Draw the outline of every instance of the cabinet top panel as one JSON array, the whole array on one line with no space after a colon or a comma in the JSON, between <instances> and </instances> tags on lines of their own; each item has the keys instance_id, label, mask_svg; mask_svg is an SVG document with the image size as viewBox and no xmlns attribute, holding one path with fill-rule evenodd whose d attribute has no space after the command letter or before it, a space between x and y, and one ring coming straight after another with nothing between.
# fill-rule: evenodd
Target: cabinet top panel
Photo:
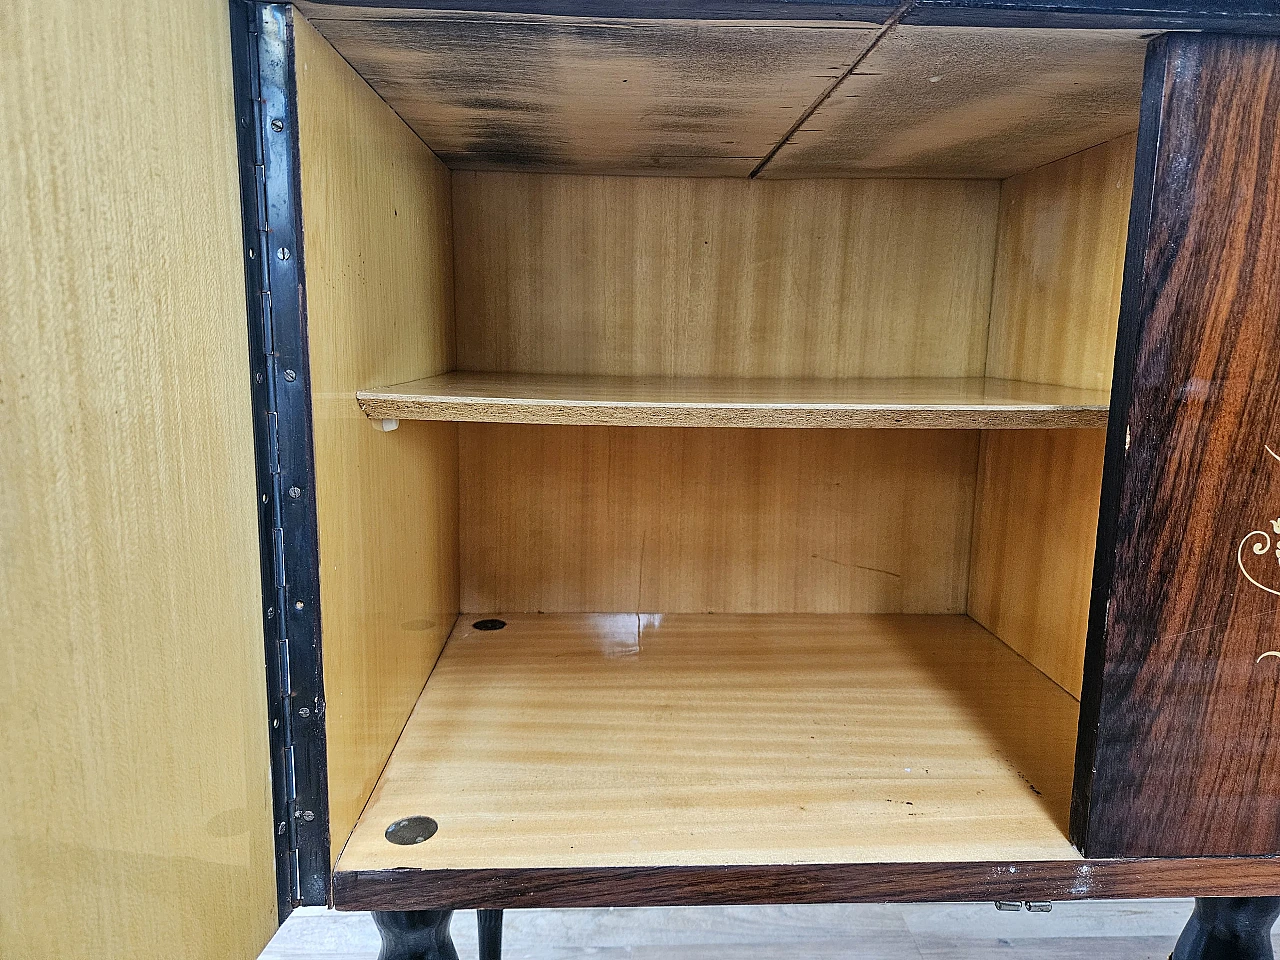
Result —
<instances>
[{"instance_id":1,"label":"cabinet top panel","mask_svg":"<svg viewBox=\"0 0 1280 960\"><path fill-rule=\"evenodd\" d=\"M451 169L774 178L845 177L1008 177L1136 130L1145 43L1157 32L1170 29L1274 31L1280 24L1274 5L1222 2L1121 4L1092 0L992 4L983 0L918 0L914 2L584 3L579 0L516 3L509 0L357 0L345 3L309 0L298 7L334 47Z\"/></svg>"}]
</instances>

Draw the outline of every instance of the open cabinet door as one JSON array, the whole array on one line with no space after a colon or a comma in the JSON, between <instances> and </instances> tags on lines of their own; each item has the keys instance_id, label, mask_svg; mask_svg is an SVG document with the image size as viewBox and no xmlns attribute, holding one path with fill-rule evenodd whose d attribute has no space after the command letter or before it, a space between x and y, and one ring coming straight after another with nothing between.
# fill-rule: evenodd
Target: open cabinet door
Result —
<instances>
[{"instance_id":1,"label":"open cabinet door","mask_svg":"<svg viewBox=\"0 0 1280 960\"><path fill-rule=\"evenodd\" d=\"M277 924L258 536L228 12L226 0L144 0L107 4L16 0L0 16L0 305L0 663L0 956L14 957L242 958L256 956Z\"/></svg>"},{"instance_id":2,"label":"open cabinet door","mask_svg":"<svg viewBox=\"0 0 1280 960\"><path fill-rule=\"evenodd\" d=\"M1280 852L1280 741L1274 738L1280 713L1280 565L1280 191L1280 39L1176 33L1154 41L1147 60L1103 490L1078 752L1073 837L1089 858L1271 855Z\"/></svg>"}]
</instances>

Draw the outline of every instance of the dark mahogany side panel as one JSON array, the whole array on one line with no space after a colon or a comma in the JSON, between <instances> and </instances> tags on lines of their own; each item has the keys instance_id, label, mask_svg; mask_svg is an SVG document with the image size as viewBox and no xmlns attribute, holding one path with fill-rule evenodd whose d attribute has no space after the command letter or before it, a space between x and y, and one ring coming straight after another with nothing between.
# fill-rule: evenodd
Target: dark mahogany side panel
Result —
<instances>
[{"instance_id":1,"label":"dark mahogany side panel","mask_svg":"<svg viewBox=\"0 0 1280 960\"><path fill-rule=\"evenodd\" d=\"M1280 162L1280 40L1257 37L1171 34L1154 42L1148 56L1124 285L1082 711L1072 835L1088 857L1268 855L1280 851L1280 655L1280 585Z\"/></svg>"},{"instance_id":2,"label":"dark mahogany side panel","mask_svg":"<svg viewBox=\"0 0 1280 960\"><path fill-rule=\"evenodd\" d=\"M335 872L333 906L345 910L403 910L465 908L680 906L799 903L1037 900L1189 896L1259 896L1280 890L1280 859L1173 859L1151 860L867 864L694 867L633 867L554 869Z\"/></svg>"}]
</instances>

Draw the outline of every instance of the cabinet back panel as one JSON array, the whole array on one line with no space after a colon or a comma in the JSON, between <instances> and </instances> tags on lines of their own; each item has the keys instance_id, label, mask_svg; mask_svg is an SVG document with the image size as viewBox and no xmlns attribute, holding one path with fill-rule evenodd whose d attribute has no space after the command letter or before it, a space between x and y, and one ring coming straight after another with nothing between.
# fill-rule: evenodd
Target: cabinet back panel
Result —
<instances>
[{"instance_id":1,"label":"cabinet back panel","mask_svg":"<svg viewBox=\"0 0 1280 960\"><path fill-rule=\"evenodd\" d=\"M978 433L970 431L678 429L461 424L460 459L469 477L460 490L462 609L473 612L869 612L958 613L964 611Z\"/></svg>"},{"instance_id":2,"label":"cabinet back panel","mask_svg":"<svg viewBox=\"0 0 1280 960\"><path fill-rule=\"evenodd\" d=\"M768 183L731 180L470 173L453 174L459 369L536 373L689 376L805 377L975 376L984 370L999 191L995 181L803 181Z\"/></svg>"},{"instance_id":3,"label":"cabinet back panel","mask_svg":"<svg viewBox=\"0 0 1280 960\"><path fill-rule=\"evenodd\" d=\"M356 389L444 372L452 362L452 276L448 171L304 20L295 17L301 169L319 536L322 633L332 850L335 860L378 776L452 626L457 612L457 471L455 427L448 424L417 425L391 437L374 431L353 400Z\"/></svg>"},{"instance_id":4,"label":"cabinet back panel","mask_svg":"<svg viewBox=\"0 0 1280 960\"><path fill-rule=\"evenodd\" d=\"M1110 389L1135 153L1135 137L1125 136L1003 182L987 368L987 375L1099 389ZM1073 694L1080 695L1102 469L1103 431L984 432L977 488L968 613Z\"/></svg>"}]
</instances>

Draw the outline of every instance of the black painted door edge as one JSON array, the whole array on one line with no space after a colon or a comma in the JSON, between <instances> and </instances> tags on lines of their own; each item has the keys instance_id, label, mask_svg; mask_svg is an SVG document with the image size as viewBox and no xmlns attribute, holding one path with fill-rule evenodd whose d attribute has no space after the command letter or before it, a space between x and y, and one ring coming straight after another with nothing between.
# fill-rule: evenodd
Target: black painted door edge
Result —
<instances>
[{"instance_id":1,"label":"black painted door edge","mask_svg":"<svg viewBox=\"0 0 1280 960\"><path fill-rule=\"evenodd\" d=\"M330 880L326 734L320 645L319 574L300 186L292 9L288 5L229 0L244 244L250 388L254 427L272 785L277 891L281 921L295 906L327 904Z\"/></svg>"}]
</instances>

